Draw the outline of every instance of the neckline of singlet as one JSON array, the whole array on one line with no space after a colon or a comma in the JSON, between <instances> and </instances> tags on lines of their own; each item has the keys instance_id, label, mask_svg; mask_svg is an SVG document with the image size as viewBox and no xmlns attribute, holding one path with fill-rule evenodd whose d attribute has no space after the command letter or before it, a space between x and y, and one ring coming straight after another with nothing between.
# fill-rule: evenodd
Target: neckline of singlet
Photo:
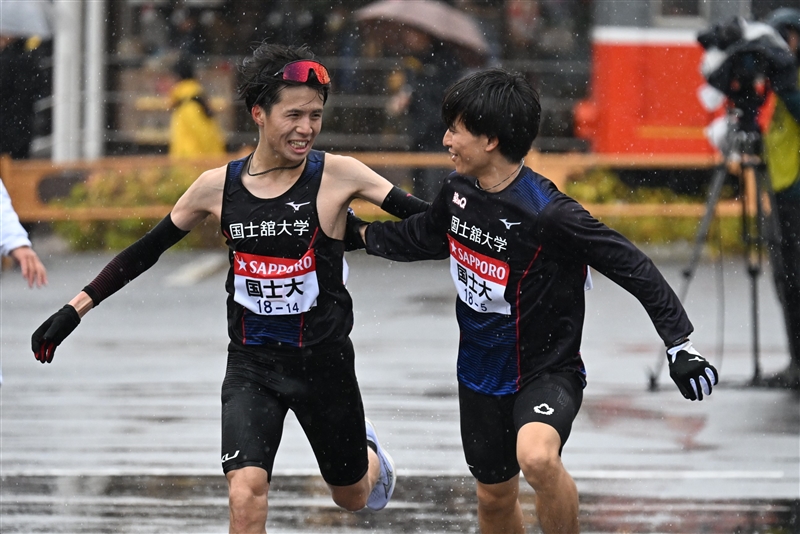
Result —
<instances>
[{"instance_id":1,"label":"neckline of singlet","mask_svg":"<svg viewBox=\"0 0 800 534\"><path fill-rule=\"evenodd\" d=\"M311 152L305 159L305 164L301 173L297 180L285 191L278 196L266 198L260 197L251 192L244 184L242 179L249 162L253 155L252 153L242 160L241 166L238 172L238 181L241 188L244 191L252 198L258 201L271 201L278 200L285 196L291 192L303 182L306 177L309 167Z\"/></svg>"}]
</instances>

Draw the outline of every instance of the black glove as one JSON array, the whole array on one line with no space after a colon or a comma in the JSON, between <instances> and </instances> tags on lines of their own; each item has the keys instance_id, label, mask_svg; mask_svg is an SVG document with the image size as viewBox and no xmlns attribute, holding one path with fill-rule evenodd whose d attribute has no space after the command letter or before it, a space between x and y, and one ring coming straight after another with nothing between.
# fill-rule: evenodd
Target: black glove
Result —
<instances>
[{"instance_id":1,"label":"black glove","mask_svg":"<svg viewBox=\"0 0 800 534\"><path fill-rule=\"evenodd\" d=\"M32 336L31 346L37 360L44 364L52 361L56 347L77 327L81 320L79 315L74 307L67 304L49 318L36 330Z\"/></svg>"},{"instance_id":2,"label":"black glove","mask_svg":"<svg viewBox=\"0 0 800 534\"><path fill-rule=\"evenodd\" d=\"M666 350L667 352L670 375L684 397L690 400L703 400L703 395L710 395L712 391L712 386L718 384L718 372L706 359L702 357L688 339Z\"/></svg>"},{"instance_id":3,"label":"black glove","mask_svg":"<svg viewBox=\"0 0 800 534\"><path fill-rule=\"evenodd\" d=\"M356 216L352 208L348 208L347 213L346 226L344 239L345 245L345 250L348 251L363 249L365 248L365 244L360 234L360 228L368 223Z\"/></svg>"}]
</instances>

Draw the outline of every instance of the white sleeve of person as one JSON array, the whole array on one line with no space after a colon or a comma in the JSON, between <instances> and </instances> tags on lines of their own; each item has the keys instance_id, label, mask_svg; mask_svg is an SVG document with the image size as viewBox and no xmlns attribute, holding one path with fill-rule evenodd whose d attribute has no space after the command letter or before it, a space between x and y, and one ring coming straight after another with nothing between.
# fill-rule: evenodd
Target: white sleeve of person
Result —
<instances>
[{"instance_id":1,"label":"white sleeve of person","mask_svg":"<svg viewBox=\"0 0 800 534\"><path fill-rule=\"evenodd\" d=\"M712 391L712 386L718 384L718 372L706 359L702 357L689 340L667 349L670 375L685 398L692 400L702 400L704 395L710 395Z\"/></svg>"},{"instance_id":2,"label":"white sleeve of person","mask_svg":"<svg viewBox=\"0 0 800 534\"><path fill-rule=\"evenodd\" d=\"M26 246L30 247L31 243L27 233L21 224L17 215L13 208L10 198L1 179L0 180L0 256L8 256L14 250L22 246Z\"/></svg>"}]
</instances>

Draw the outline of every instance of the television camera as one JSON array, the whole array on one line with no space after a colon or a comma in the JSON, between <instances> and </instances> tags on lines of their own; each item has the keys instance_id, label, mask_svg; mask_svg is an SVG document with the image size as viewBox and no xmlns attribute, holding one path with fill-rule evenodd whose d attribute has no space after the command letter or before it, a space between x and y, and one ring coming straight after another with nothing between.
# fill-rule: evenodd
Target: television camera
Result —
<instances>
[{"instance_id":1,"label":"television camera","mask_svg":"<svg viewBox=\"0 0 800 534\"><path fill-rule=\"evenodd\" d=\"M751 385L757 385L761 382L758 299L758 277L762 271L764 251L768 238L776 234L774 219L770 215L773 195L763 164L761 131L758 121L759 113L771 90L779 94L796 90L797 74L795 59L784 39L771 25L757 22L748 22L739 17L714 25L698 35L697 40L705 50L701 71L708 84L730 100L730 105L725 116L720 118L707 133L722 154L724 159L714 172L708 193L706 211L695 238L694 248L689 264L683 271L684 285L678 298L683 302L699 262L726 178L732 174L739 175L739 196L742 208L742 240L744 244L744 257L750 279L751 299L752 345L754 369ZM649 390L658 389L658 377L663 364L663 355L649 375Z\"/></svg>"},{"instance_id":2,"label":"television camera","mask_svg":"<svg viewBox=\"0 0 800 534\"><path fill-rule=\"evenodd\" d=\"M770 90L780 93L794 90L797 82L795 59L784 39L772 26L764 23L747 21L739 16L725 22L714 25L697 35L698 42L706 50L700 70L710 86L724 94L741 113L738 122L739 129L749 132L760 132L757 120L759 110L764 104Z\"/></svg>"}]
</instances>

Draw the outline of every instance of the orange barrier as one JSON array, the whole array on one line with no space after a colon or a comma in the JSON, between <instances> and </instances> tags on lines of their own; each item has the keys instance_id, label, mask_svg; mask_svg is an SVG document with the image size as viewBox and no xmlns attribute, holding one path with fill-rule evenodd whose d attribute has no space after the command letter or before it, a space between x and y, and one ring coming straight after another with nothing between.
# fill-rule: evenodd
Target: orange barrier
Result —
<instances>
[{"instance_id":1,"label":"orange barrier","mask_svg":"<svg viewBox=\"0 0 800 534\"><path fill-rule=\"evenodd\" d=\"M131 171L175 165L196 170L198 175L204 170L224 165L234 154L221 157L177 160L164 156L142 156L108 157L97 160L55 163L49 160L12 160L6 156L0 157L0 174L12 200L15 209L22 222L47 222L63 220L116 220L126 218L161 218L169 212L170 205L150 205L130 207L66 207L49 204L42 199L41 186L46 182L51 185L63 184L63 188L92 173L114 171L123 174ZM561 189L570 177L581 175L591 168L603 167L621 169L688 169L711 168L719 162L714 156L695 155L677 156L653 155L545 154L531 151L526 159L526 164L551 180ZM370 152L344 153L381 172L380 168L404 168L437 167L452 169L452 163L446 153ZM647 215L670 216L702 216L705 206L699 204L651 204L585 205L596 216L624 216ZM366 202L355 201L352 208L362 217L371 217L382 213L380 209ZM737 212L738 203L734 201L722 201L717 208L720 215L731 215Z\"/></svg>"}]
</instances>

